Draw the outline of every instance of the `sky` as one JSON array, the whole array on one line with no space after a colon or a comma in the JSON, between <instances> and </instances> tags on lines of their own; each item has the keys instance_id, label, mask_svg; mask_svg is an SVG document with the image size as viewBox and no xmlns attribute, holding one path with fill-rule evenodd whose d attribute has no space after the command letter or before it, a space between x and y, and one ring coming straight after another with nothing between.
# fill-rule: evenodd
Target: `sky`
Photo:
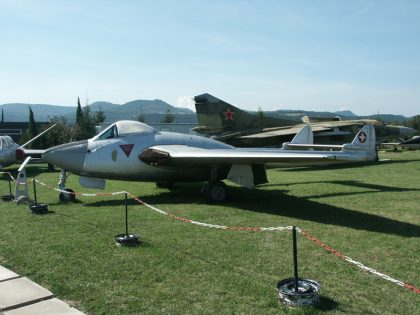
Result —
<instances>
[{"instance_id":1,"label":"sky","mask_svg":"<svg viewBox=\"0 0 420 315\"><path fill-rule=\"evenodd\" d=\"M0 104L17 102L77 106L77 96L84 102L106 101L119 104L138 99L161 99L175 106L194 108L190 98L206 92L243 109L254 110L298 109L320 111L350 110L359 115L392 113L412 116L420 113L420 1L412 0L373 1L365 0L334 1L326 0L291 1L273 0L152 1L62 0L0 0Z\"/></svg>"}]
</instances>

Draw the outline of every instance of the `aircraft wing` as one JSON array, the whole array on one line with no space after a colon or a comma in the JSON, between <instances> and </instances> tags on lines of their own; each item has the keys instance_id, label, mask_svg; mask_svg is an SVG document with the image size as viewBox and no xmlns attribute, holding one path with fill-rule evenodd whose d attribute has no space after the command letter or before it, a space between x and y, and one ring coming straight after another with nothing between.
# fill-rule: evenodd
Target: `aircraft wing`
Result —
<instances>
[{"instance_id":1,"label":"aircraft wing","mask_svg":"<svg viewBox=\"0 0 420 315\"><path fill-rule=\"evenodd\" d=\"M295 125L297 126L283 127L278 129L272 130L271 128L271 130L244 136L239 137L245 139L267 138L281 136L294 135L298 133L302 128L305 125ZM311 127L314 132L331 130L331 128L330 127L318 126L311 125Z\"/></svg>"},{"instance_id":2,"label":"aircraft wing","mask_svg":"<svg viewBox=\"0 0 420 315\"><path fill-rule=\"evenodd\" d=\"M242 149L238 148L230 149L206 149L181 145L160 145L147 148L140 156L141 160L149 164L157 166L201 166L206 165L213 166L224 165L241 164L245 165L263 163L278 163L294 165L298 163L311 164L321 162L334 161L336 158L336 154L329 152L311 153L310 151L304 152L296 152L279 149Z\"/></svg>"},{"instance_id":3,"label":"aircraft wing","mask_svg":"<svg viewBox=\"0 0 420 315\"><path fill-rule=\"evenodd\" d=\"M367 119L359 119L357 120L350 120L332 121L328 121L320 122L312 124L313 125L318 125L323 127L336 128L350 126L356 125L358 126L362 126L366 124L375 125L380 125L384 124L375 120Z\"/></svg>"},{"instance_id":4,"label":"aircraft wing","mask_svg":"<svg viewBox=\"0 0 420 315\"><path fill-rule=\"evenodd\" d=\"M327 164L336 163L361 162L377 160L377 156L375 146L375 134L374 127L370 125L366 125L359 132L351 143L344 144L340 151L319 151L295 150L287 146L301 146L308 142L304 140L310 127L303 128L295 137L291 143L285 143L281 149L275 148L225 148L211 149L200 147L181 145L162 145L152 146L144 150L139 156L140 160L150 165L157 166L173 166L177 167L182 166L207 166L211 167L237 165L241 165L264 164L269 163L282 164L282 166L302 166ZM335 146L330 149L337 149ZM313 144L307 144L313 147Z\"/></svg>"},{"instance_id":5,"label":"aircraft wing","mask_svg":"<svg viewBox=\"0 0 420 315\"><path fill-rule=\"evenodd\" d=\"M372 125L377 125L378 123L373 120L345 120L341 121L328 121L313 123L309 124L314 132L327 131L331 131L335 128L357 125L361 127L362 126L368 123ZM300 125L282 127L276 128L267 128L261 132L243 136L239 137L245 139L267 138L281 136L293 135L297 133L305 124L298 124Z\"/></svg>"}]
</instances>

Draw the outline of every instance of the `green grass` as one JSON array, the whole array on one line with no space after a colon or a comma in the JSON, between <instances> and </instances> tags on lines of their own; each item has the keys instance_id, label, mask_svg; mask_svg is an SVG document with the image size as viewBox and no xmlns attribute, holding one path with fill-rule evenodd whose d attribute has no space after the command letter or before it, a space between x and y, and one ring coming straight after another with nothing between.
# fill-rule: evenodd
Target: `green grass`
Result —
<instances>
[{"instance_id":1,"label":"green grass","mask_svg":"<svg viewBox=\"0 0 420 315\"><path fill-rule=\"evenodd\" d=\"M52 213L47 215L32 215L26 206L0 202L0 264L28 277L52 291L55 295L88 314L314 314L322 313L375 314L417 314L420 308L420 295L364 271L342 260L301 236L298 237L300 276L317 280L321 285L321 304L315 307L290 310L277 302L275 287L278 281L293 276L291 232L255 232L215 230L177 221L129 201L129 230L141 235L143 245L137 248L124 248L115 246L114 235L125 232L123 196L92 198L79 196L77 204L59 204L57 193L37 185L38 202L48 203ZM150 204L179 216L203 222L232 226L277 226L296 225L330 246L364 264L399 280L420 286L420 152L380 153L388 161L349 168L330 168L272 169L268 172L270 183L252 191L231 185L231 200L222 205L208 205L199 194L201 184L182 185L172 191L157 188L151 183L130 183L108 181L106 191L128 190ZM43 166L30 166L27 176L34 176L46 183L56 185L59 172L47 172ZM84 192L89 191L79 186L77 176L70 176L67 187ZM7 179L1 179L0 194L8 193Z\"/></svg>"}]
</instances>

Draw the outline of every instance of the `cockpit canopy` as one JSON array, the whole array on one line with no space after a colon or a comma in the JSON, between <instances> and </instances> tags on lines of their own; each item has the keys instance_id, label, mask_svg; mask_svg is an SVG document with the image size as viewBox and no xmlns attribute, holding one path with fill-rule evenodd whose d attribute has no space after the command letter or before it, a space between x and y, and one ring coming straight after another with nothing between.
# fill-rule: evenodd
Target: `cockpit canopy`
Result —
<instances>
[{"instance_id":1,"label":"cockpit canopy","mask_svg":"<svg viewBox=\"0 0 420 315\"><path fill-rule=\"evenodd\" d=\"M123 121L118 121L110 126L100 133L93 138L94 141L98 140L102 140L116 138L134 134L141 134L156 133L157 131L156 129L150 126L140 122L127 120L121 120Z\"/></svg>"}]
</instances>

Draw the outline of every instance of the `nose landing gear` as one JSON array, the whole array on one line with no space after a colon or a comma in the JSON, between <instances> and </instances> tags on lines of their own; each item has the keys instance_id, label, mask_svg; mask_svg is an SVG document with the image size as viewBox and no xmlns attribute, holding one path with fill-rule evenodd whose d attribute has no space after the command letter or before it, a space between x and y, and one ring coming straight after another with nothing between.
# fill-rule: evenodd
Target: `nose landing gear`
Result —
<instances>
[{"instance_id":1,"label":"nose landing gear","mask_svg":"<svg viewBox=\"0 0 420 315\"><path fill-rule=\"evenodd\" d=\"M61 172L60 176L60 180L58 184L59 188L62 192L59 193L59 200L62 202L75 202L75 194L73 190L71 189L66 189L65 186L67 178L70 174L67 175L66 171L62 169Z\"/></svg>"},{"instance_id":2,"label":"nose landing gear","mask_svg":"<svg viewBox=\"0 0 420 315\"><path fill-rule=\"evenodd\" d=\"M66 193L62 192L59 193L59 200L62 202L75 202L75 195L73 190L71 189L65 189Z\"/></svg>"}]
</instances>

